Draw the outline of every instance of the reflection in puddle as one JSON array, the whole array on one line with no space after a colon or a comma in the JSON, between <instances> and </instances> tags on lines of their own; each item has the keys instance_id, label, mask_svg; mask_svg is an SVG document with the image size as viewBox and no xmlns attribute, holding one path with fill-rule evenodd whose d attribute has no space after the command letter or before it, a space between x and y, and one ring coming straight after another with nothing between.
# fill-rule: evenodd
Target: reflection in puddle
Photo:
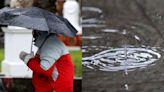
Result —
<instances>
[{"instance_id":1,"label":"reflection in puddle","mask_svg":"<svg viewBox=\"0 0 164 92\"><path fill-rule=\"evenodd\" d=\"M141 41L140 37L136 35L135 34L134 38L139 41Z\"/></svg>"},{"instance_id":2,"label":"reflection in puddle","mask_svg":"<svg viewBox=\"0 0 164 92\"><path fill-rule=\"evenodd\" d=\"M93 40L98 38L102 38L99 36L82 36L82 39L89 39Z\"/></svg>"},{"instance_id":3,"label":"reflection in puddle","mask_svg":"<svg viewBox=\"0 0 164 92\"><path fill-rule=\"evenodd\" d=\"M83 65L91 69L96 69L104 71L115 71L124 70L126 65L127 70L133 70L137 68L144 68L148 66L149 65L153 65L155 61L157 61L161 56L160 54L151 49L145 48L141 48L127 47L127 57L125 54L125 48L117 48L103 51L90 57L85 57L81 60L83 60Z\"/></svg>"},{"instance_id":4,"label":"reflection in puddle","mask_svg":"<svg viewBox=\"0 0 164 92\"><path fill-rule=\"evenodd\" d=\"M85 11L90 11L100 13L102 13L102 10L96 7L89 7L85 6L87 7L82 7L82 10Z\"/></svg>"},{"instance_id":5,"label":"reflection in puddle","mask_svg":"<svg viewBox=\"0 0 164 92\"><path fill-rule=\"evenodd\" d=\"M84 19L83 22L82 20L83 24L101 24L105 23L105 22L101 20L101 21L95 18L91 18L89 19Z\"/></svg>"},{"instance_id":6,"label":"reflection in puddle","mask_svg":"<svg viewBox=\"0 0 164 92\"><path fill-rule=\"evenodd\" d=\"M94 27L98 28L96 27L105 27L106 25L105 26L105 21L103 20L102 19L104 15L103 16L103 11L101 9L94 7L90 7L86 6L84 7L83 5L82 9L83 15L82 17L83 21L82 22L82 26L86 28Z\"/></svg>"},{"instance_id":7,"label":"reflection in puddle","mask_svg":"<svg viewBox=\"0 0 164 92\"><path fill-rule=\"evenodd\" d=\"M92 52L94 48L94 51L101 51L105 49L111 49L111 47L101 46L96 46L92 45L94 46L82 46L82 51L83 53Z\"/></svg>"},{"instance_id":8,"label":"reflection in puddle","mask_svg":"<svg viewBox=\"0 0 164 92\"><path fill-rule=\"evenodd\" d=\"M105 27L107 25L101 24L82 24L82 27L88 28L92 27L97 28L101 27Z\"/></svg>"},{"instance_id":9,"label":"reflection in puddle","mask_svg":"<svg viewBox=\"0 0 164 92\"><path fill-rule=\"evenodd\" d=\"M115 29L104 29L101 31L105 32L109 32L112 33L119 32L119 30Z\"/></svg>"}]
</instances>

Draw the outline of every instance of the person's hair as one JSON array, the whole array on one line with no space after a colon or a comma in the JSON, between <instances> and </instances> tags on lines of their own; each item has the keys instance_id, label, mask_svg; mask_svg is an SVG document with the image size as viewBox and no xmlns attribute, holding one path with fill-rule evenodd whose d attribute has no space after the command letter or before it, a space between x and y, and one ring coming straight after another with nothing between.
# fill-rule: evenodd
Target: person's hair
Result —
<instances>
[{"instance_id":1,"label":"person's hair","mask_svg":"<svg viewBox=\"0 0 164 92\"><path fill-rule=\"evenodd\" d=\"M34 0L34 2L33 6L37 7L48 10L54 13L56 12L56 5L55 4L56 0Z\"/></svg>"},{"instance_id":2,"label":"person's hair","mask_svg":"<svg viewBox=\"0 0 164 92\"><path fill-rule=\"evenodd\" d=\"M17 8L23 8L32 7L34 2L34 0L11 0L10 3L10 7Z\"/></svg>"}]
</instances>

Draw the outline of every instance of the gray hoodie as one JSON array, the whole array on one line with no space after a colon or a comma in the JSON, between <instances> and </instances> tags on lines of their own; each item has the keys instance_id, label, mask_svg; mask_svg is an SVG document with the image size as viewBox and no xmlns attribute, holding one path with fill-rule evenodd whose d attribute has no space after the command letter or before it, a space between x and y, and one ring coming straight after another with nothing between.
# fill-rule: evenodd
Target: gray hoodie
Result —
<instances>
[{"instance_id":1,"label":"gray hoodie","mask_svg":"<svg viewBox=\"0 0 164 92\"><path fill-rule=\"evenodd\" d=\"M39 49L40 46L39 52L38 50L38 53L40 56L41 61L40 62L41 66L44 70L48 70L61 56L69 53L67 49L67 48L62 41L58 39L55 35L52 35L48 36L48 39L47 36L48 35L43 33L36 39L35 43L35 47L36 45ZM58 74L57 70L55 67L52 75L52 76L54 80L57 78Z\"/></svg>"}]
</instances>

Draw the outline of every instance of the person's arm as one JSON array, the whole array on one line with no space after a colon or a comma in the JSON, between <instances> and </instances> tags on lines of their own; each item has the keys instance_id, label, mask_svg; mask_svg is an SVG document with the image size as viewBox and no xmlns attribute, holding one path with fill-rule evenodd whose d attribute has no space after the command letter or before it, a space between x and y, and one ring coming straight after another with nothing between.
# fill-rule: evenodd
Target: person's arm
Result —
<instances>
[{"instance_id":1,"label":"person's arm","mask_svg":"<svg viewBox=\"0 0 164 92\"><path fill-rule=\"evenodd\" d=\"M40 62L40 61L39 57L36 57L32 58L28 61L27 66L35 73L49 77L51 77L53 70L54 69L50 67L49 69L45 70L41 67Z\"/></svg>"},{"instance_id":2,"label":"person's arm","mask_svg":"<svg viewBox=\"0 0 164 92\"><path fill-rule=\"evenodd\" d=\"M40 65L40 60L39 55L34 56L34 55L35 54L31 53L30 54L23 51L20 53L20 59L34 72L41 75L49 77L52 75L53 70L54 69L50 67L48 70L44 70Z\"/></svg>"}]
</instances>

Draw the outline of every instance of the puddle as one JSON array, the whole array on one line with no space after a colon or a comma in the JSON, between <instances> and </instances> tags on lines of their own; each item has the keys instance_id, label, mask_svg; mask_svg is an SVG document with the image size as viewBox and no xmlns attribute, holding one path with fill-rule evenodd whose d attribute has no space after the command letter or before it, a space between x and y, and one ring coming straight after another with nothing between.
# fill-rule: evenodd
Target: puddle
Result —
<instances>
[{"instance_id":1,"label":"puddle","mask_svg":"<svg viewBox=\"0 0 164 92\"><path fill-rule=\"evenodd\" d=\"M104 71L116 71L125 70L125 66L128 71L137 69L138 68L142 69L144 68L155 64L155 61L158 61L161 56L159 53L149 48L142 48L128 47L126 48L127 56L125 54L125 48L117 48L103 51L94 55L89 57L85 57L81 60L83 60L83 65L88 68L93 69Z\"/></svg>"},{"instance_id":2,"label":"puddle","mask_svg":"<svg viewBox=\"0 0 164 92\"><path fill-rule=\"evenodd\" d=\"M93 27L97 28L104 27L107 25L99 24L82 24L82 27L88 28Z\"/></svg>"},{"instance_id":3,"label":"puddle","mask_svg":"<svg viewBox=\"0 0 164 92\"><path fill-rule=\"evenodd\" d=\"M163 24L164 18L163 6L164 2L163 0L106 0L83 0L82 19L83 19L82 23L83 27L83 44L82 48L83 56L83 86L84 92L155 92L163 92L164 88L163 89L164 76L163 78L164 66L163 60L164 48L164 31L163 33L164 28ZM100 38L96 36L102 36Z\"/></svg>"},{"instance_id":4,"label":"puddle","mask_svg":"<svg viewBox=\"0 0 164 92\"><path fill-rule=\"evenodd\" d=\"M102 37L99 36L82 36L82 39L88 39L92 40L97 39Z\"/></svg>"},{"instance_id":5,"label":"puddle","mask_svg":"<svg viewBox=\"0 0 164 92\"><path fill-rule=\"evenodd\" d=\"M99 27L105 27L106 25L105 26L105 22L106 21L102 20L103 16L103 12L100 8L94 7L83 6L82 9L83 14L82 19L83 19L82 24L83 27L87 28L94 27L98 28Z\"/></svg>"},{"instance_id":6,"label":"puddle","mask_svg":"<svg viewBox=\"0 0 164 92\"><path fill-rule=\"evenodd\" d=\"M111 49L111 47L101 46L96 46L92 45L94 46L82 46L82 50L83 54L90 52L93 52L94 49L94 53L96 51L101 51L105 49Z\"/></svg>"},{"instance_id":7,"label":"puddle","mask_svg":"<svg viewBox=\"0 0 164 92\"><path fill-rule=\"evenodd\" d=\"M89 7L85 6L87 7L82 7L82 10L85 11L89 11L96 12L101 14L102 12L102 10L96 7Z\"/></svg>"},{"instance_id":8,"label":"puddle","mask_svg":"<svg viewBox=\"0 0 164 92\"><path fill-rule=\"evenodd\" d=\"M135 34L134 38L139 41L141 41L140 37L136 35Z\"/></svg>"},{"instance_id":9,"label":"puddle","mask_svg":"<svg viewBox=\"0 0 164 92\"><path fill-rule=\"evenodd\" d=\"M107 32L112 33L116 33L120 31L116 29L104 29L101 31L105 32L109 33Z\"/></svg>"}]
</instances>

